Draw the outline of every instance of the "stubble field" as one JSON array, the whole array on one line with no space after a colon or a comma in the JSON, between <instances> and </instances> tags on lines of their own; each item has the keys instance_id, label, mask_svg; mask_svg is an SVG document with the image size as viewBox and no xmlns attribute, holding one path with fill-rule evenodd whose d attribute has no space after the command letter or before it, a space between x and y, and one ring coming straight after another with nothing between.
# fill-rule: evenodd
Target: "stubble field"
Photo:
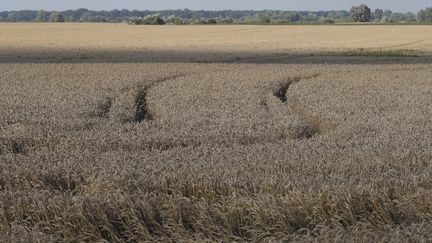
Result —
<instances>
[{"instance_id":1,"label":"stubble field","mask_svg":"<svg viewBox=\"0 0 432 243\"><path fill-rule=\"evenodd\" d=\"M0 24L0 213L0 241L11 242L88 241L131 242L154 241L219 241L420 242L432 241L432 62L430 56L432 42L427 37L432 31L430 26L182 26L149 27L120 25ZM368 37L361 35L362 30L369 33Z\"/></svg>"}]
</instances>

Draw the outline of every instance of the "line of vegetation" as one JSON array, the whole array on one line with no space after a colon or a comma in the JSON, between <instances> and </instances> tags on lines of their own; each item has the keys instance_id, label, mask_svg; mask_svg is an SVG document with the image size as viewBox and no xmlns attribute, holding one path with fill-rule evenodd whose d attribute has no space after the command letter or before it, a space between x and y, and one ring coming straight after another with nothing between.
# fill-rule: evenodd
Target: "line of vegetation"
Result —
<instances>
[{"instance_id":1,"label":"line of vegetation","mask_svg":"<svg viewBox=\"0 0 432 243\"><path fill-rule=\"evenodd\" d=\"M77 10L57 11L36 10L10 11L6 11L0 12L0 22L99 22L114 23L147 24L153 25L172 24L180 25L181 24L330 24L360 22L361 23L394 24L417 24L432 23L432 7L425 8L416 14L411 12L402 13L389 10L377 9L373 11L365 4L352 7L350 11L345 10L335 11L290 11L268 10L255 11L251 10L195 11L187 9L155 11L144 10L144 11L135 10L131 11L126 9L106 11L94 11L82 8Z\"/></svg>"},{"instance_id":2,"label":"line of vegetation","mask_svg":"<svg viewBox=\"0 0 432 243\"><path fill-rule=\"evenodd\" d=\"M417 57L421 55L418 51L411 49L399 49L395 50L387 49L373 49L357 48L359 49L348 50L350 51L338 52L330 52L324 53L324 55L333 56L345 56L366 57Z\"/></svg>"}]
</instances>

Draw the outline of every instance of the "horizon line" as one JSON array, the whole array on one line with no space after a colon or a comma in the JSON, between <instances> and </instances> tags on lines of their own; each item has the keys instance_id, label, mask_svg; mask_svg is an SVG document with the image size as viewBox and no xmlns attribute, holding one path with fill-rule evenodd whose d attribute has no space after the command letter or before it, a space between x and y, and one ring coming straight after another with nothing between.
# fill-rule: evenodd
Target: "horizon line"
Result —
<instances>
[{"instance_id":1,"label":"horizon line","mask_svg":"<svg viewBox=\"0 0 432 243\"><path fill-rule=\"evenodd\" d=\"M272 11L295 12L322 12L341 11L345 11L349 12L351 9L343 9L321 10L296 10L274 9L221 9L217 10L213 9L196 9L184 8L162 9L130 9L126 8L118 9L120 8L108 9L98 9L80 8L60 10L46 9L43 8L39 9L24 9L16 10L18 9L10 10L0 10L0 12L26 11L38 11L43 10L51 12L56 12L75 11L81 9L85 9L89 11L107 11L109 12L114 10L143 11L176 11L180 10L183 11L187 10L192 11L206 11L211 12L232 11ZM415 13L411 11L405 11L403 12L386 8L371 8L371 10L380 9L385 10L389 10L396 13L410 13L408 12ZM418 10L420 11L424 9Z\"/></svg>"}]
</instances>

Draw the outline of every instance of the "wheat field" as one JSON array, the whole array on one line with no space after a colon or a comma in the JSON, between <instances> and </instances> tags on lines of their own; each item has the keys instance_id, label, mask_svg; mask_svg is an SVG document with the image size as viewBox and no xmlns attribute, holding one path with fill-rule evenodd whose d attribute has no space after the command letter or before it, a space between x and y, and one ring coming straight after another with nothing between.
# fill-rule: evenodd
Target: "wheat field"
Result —
<instances>
[{"instance_id":1,"label":"wheat field","mask_svg":"<svg viewBox=\"0 0 432 243\"><path fill-rule=\"evenodd\" d=\"M0 49L6 53L0 62L0 242L155 242L214 242L267 242L272 241L321 242L432 242L432 64L429 57L430 40L420 41L429 32L430 26L182 26L149 27L120 25L64 24L0 24ZM328 57L318 51L338 52L337 43L331 43L331 32L356 34L363 29L370 31L376 41L361 41L345 35L339 46L352 50L363 48L403 48L418 51L422 56L343 56L344 52ZM285 48L316 54L303 58L284 56L283 60L270 58ZM125 61L126 53L146 47L134 60ZM229 59L230 49L236 54L245 53L234 63L220 61ZM179 58L166 60L164 54L171 52ZM417 34L401 35L402 30ZM389 40L399 34L401 38ZM304 33L292 35L291 31Z\"/></svg>"},{"instance_id":2,"label":"wheat field","mask_svg":"<svg viewBox=\"0 0 432 243\"><path fill-rule=\"evenodd\" d=\"M96 61L151 62L158 61L201 62L229 61L248 58L283 55L310 55L327 53L334 54L342 53L371 54L393 52L397 54L407 52L413 54L431 53L432 49L432 40L430 36L432 26L427 25L419 26L268 26L199 26L137 26L121 24L79 24L32 23L0 24L0 62L19 61L34 62L38 61L47 62Z\"/></svg>"}]
</instances>

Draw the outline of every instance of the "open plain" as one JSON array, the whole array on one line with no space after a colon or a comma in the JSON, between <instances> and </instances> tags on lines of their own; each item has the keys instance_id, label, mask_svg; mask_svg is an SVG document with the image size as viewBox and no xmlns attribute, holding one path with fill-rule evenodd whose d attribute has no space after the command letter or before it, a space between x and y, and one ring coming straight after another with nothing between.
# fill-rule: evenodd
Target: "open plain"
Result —
<instances>
[{"instance_id":1,"label":"open plain","mask_svg":"<svg viewBox=\"0 0 432 243\"><path fill-rule=\"evenodd\" d=\"M0 242L98 241L121 242L164 241L178 242L187 241L415 242L432 242L432 39L432 26L175 26L149 27L114 24L0 24Z\"/></svg>"}]
</instances>

